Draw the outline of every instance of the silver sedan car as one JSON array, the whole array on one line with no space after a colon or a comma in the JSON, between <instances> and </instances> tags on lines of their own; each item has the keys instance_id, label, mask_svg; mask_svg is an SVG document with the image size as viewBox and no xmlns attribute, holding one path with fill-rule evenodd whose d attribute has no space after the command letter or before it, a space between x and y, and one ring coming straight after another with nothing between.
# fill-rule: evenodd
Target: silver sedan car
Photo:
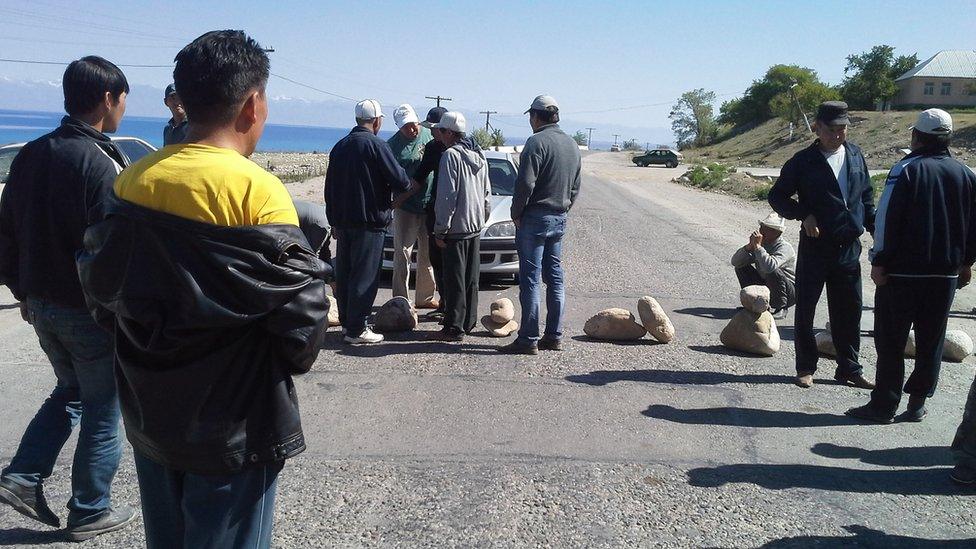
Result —
<instances>
[{"instance_id":1,"label":"silver sedan car","mask_svg":"<svg viewBox=\"0 0 976 549\"><path fill-rule=\"evenodd\" d=\"M492 191L491 204L492 210L485 227L481 233L480 252L481 274L518 277L519 269L518 258L515 242L515 226L510 215L512 196L514 191L518 164L518 154L509 152L484 151L488 163L489 175ZM392 235L388 231L384 243L383 270L392 270L394 252ZM416 267L416 247L410 264L413 271Z\"/></svg>"}]
</instances>

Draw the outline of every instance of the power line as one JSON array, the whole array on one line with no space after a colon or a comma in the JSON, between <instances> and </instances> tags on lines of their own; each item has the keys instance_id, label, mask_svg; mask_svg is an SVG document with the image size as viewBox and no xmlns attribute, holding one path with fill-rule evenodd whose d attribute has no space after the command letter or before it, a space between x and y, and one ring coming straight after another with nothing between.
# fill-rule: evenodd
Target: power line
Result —
<instances>
[{"instance_id":1,"label":"power line","mask_svg":"<svg viewBox=\"0 0 976 549\"><path fill-rule=\"evenodd\" d=\"M63 62L28 60L0 58L0 62L41 65L51 65L66 66L70 63ZM116 66L130 68L172 68L173 64L165 65L139 64L124 64L116 63Z\"/></svg>"},{"instance_id":2,"label":"power line","mask_svg":"<svg viewBox=\"0 0 976 549\"><path fill-rule=\"evenodd\" d=\"M271 75L283 80L299 86L331 96L341 99L354 102L358 102L359 100L324 90L274 73L270 73Z\"/></svg>"},{"instance_id":3,"label":"power line","mask_svg":"<svg viewBox=\"0 0 976 549\"><path fill-rule=\"evenodd\" d=\"M438 95L436 96L425 96L426 99L429 99L436 100L437 104L435 105L438 107L442 106L440 105L441 101L453 101L453 99L451 98L443 97Z\"/></svg>"}]
</instances>

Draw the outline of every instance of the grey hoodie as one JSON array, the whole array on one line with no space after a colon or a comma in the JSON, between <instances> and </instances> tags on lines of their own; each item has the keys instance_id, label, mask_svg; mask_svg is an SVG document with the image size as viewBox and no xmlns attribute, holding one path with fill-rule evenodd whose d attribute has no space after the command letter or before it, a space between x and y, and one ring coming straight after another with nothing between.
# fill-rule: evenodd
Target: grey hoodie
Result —
<instances>
[{"instance_id":1,"label":"grey hoodie","mask_svg":"<svg viewBox=\"0 0 976 549\"><path fill-rule=\"evenodd\" d=\"M440 161L436 194L434 234L441 238L462 239L477 236L483 228L490 214L490 204L491 190L486 160L483 152L478 148L459 143L446 150Z\"/></svg>"}]
</instances>

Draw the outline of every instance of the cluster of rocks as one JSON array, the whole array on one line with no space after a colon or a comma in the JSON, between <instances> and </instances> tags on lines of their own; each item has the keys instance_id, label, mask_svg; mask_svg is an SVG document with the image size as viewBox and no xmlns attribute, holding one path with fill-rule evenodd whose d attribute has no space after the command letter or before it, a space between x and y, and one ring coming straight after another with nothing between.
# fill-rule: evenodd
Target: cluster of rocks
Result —
<instances>
[{"instance_id":1,"label":"cluster of rocks","mask_svg":"<svg viewBox=\"0 0 976 549\"><path fill-rule=\"evenodd\" d=\"M328 295L327 298L329 305L328 315L328 319L329 327L335 327L340 325L339 318L337 301L332 295Z\"/></svg>"},{"instance_id":2,"label":"cluster of rocks","mask_svg":"<svg viewBox=\"0 0 976 549\"><path fill-rule=\"evenodd\" d=\"M584 333L590 337L603 340L616 341L638 340L649 334L654 339L662 343L669 343L675 338L675 329L671 321L659 303L653 297L645 296L638 301L639 323L633 313L626 309L618 308L612 308L601 311L589 319L584 326Z\"/></svg>"},{"instance_id":3,"label":"cluster of rocks","mask_svg":"<svg viewBox=\"0 0 976 549\"><path fill-rule=\"evenodd\" d=\"M259 152L252 155L250 159L263 168L285 180L298 180L322 175L326 172L328 164L328 154L313 152L293 152L289 153L277 152Z\"/></svg>"},{"instance_id":4,"label":"cluster of rocks","mask_svg":"<svg viewBox=\"0 0 976 549\"><path fill-rule=\"evenodd\" d=\"M961 362L974 353L974 341L967 333L961 330L946 330L943 349L943 360L951 362ZM836 357L837 353L830 331L830 325L828 321L824 331L818 332L815 337L818 351L825 356ZM905 358L916 358L916 342L914 329L909 335L904 352Z\"/></svg>"},{"instance_id":5,"label":"cluster of rocks","mask_svg":"<svg viewBox=\"0 0 976 549\"><path fill-rule=\"evenodd\" d=\"M757 285L744 287L740 292L740 299L743 309L735 314L721 333L720 338L722 345L731 349L745 352L762 356L772 356L780 350L781 340L774 319L769 311L770 293L768 287Z\"/></svg>"},{"instance_id":6,"label":"cluster of rocks","mask_svg":"<svg viewBox=\"0 0 976 549\"><path fill-rule=\"evenodd\" d=\"M488 330L489 334L495 337L506 337L518 330L519 324L514 319L515 315L514 304L509 298L501 298L491 303L489 314L481 318L482 325Z\"/></svg>"}]
</instances>

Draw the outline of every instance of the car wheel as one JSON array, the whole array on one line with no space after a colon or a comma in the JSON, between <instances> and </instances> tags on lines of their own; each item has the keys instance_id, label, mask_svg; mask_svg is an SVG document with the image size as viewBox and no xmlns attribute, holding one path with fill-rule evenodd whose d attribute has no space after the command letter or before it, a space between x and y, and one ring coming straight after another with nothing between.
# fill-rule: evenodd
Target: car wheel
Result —
<instances>
[{"instance_id":1,"label":"car wheel","mask_svg":"<svg viewBox=\"0 0 976 549\"><path fill-rule=\"evenodd\" d=\"M671 162L667 164L668 169L669 168L673 168L677 167L678 164L675 162Z\"/></svg>"}]
</instances>

